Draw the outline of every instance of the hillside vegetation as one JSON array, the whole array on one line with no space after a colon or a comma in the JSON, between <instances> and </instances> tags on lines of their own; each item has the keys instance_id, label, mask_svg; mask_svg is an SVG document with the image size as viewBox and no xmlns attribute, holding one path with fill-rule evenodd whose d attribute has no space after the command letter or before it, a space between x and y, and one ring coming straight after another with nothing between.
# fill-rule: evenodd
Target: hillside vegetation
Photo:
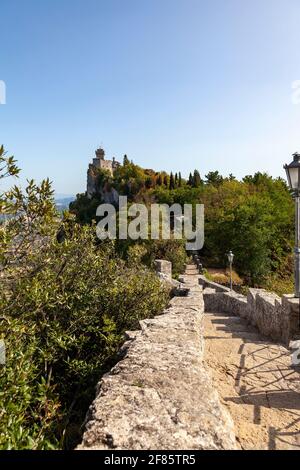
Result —
<instances>
[{"instance_id":1,"label":"hillside vegetation","mask_svg":"<svg viewBox=\"0 0 300 470\"><path fill-rule=\"evenodd\" d=\"M279 293L292 291L294 220L294 210L292 198L284 180L280 178L273 178L267 174L258 172L254 176L248 175L239 181L231 174L225 178L216 171L210 172L203 179L197 169L185 181L179 173L154 172L154 170L144 169L133 163L125 155L123 164L115 172L113 177L107 172L98 169L98 180L99 188L115 188L121 195L127 195L130 202L142 202L148 205L155 202L169 204L177 203L182 204L189 203L194 206L201 203L205 206L205 246L200 252L205 267L225 267L227 262L226 254L230 249L235 253L234 266L237 272L248 286L266 287ZM96 208L102 199L100 192L90 200L84 195L78 195L76 201L71 204L71 209L80 223L89 223L95 218ZM177 254L178 247L173 239L169 244L168 250L161 250L161 256L175 263L175 272L181 272L182 262L176 264L176 260L183 259L183 253ZM151 257L151 250L157 250L157 244L150 241L142 243ZM130 242L119 243L118 247L124 257Z\"/></svg>"},{"instance_id":2,"label":"hillside vegetation","mask_svg":"<svg viewBox=\"0 0 300 470\"><path fill-rule=\"evenodd\" d=\"M0 214L10 214L10 219L0 225L0 338L6 342L6 365L0 367L0 449L30 449L73 448L80 439L85 414L94 397L95 385L103 374L111 365L123 341L125 331L138 329L140 319L152 317L162 312L168 302L169 294L154 273L139 261L143 253L133 247L127 260L121 259L113 242L99 242L95 236L95 226L81 226L67 213L62 221L56 212L50 182L46 180L37 185L31 180L23 193L16 185L10 191L0 193ZM7 157L2 146L0 152L0 179L18 175L19 171L13 158Z\"/></svg>"},{"instance_id":3,"label":"hillside vegetation","mask_svg":"<svg viewBox=\"0 0 300 470\"><path fill-rule=\"evenodd\" d=\"M174 276L182 272L187 259L184 240L120 240L100 242L96 237L95 220L96 207L102 201L103 187L108 191L113 187L121 194L128 196L129 202L180 204L205 204L205 244L201 254L204 265L225 268L226 254L231 248L235 254L235 269L247 285L265 287L279 293L292 291L293 203L285 182L261 173L237 181L233 175L224 178L217 172L210 172L203 180L197 170L185 181L181 175L140 168L125 157L123 166L119 167L112 178L106 171L98 171L98 191L90 201L83 193L70 206L71 212L65 212L62 218L56 211L51 183L46 179L39 185L29 180L24 192L14 185L9 192L0 192L0 279L0 337L6 344L6 365L0 367L0 449L24 449L73 448L80 439L85 414L94 396L95 385L103 373L111 367L124 340L124 331L138 328L140 319L152 317L162 312L168 302L169 292L160 282L152 268L157 257L172 261ZM0 183L3 178L17 177L20 171L13 157L8 157L1 146L0 151Z\"/></svg>"}]
</instances>

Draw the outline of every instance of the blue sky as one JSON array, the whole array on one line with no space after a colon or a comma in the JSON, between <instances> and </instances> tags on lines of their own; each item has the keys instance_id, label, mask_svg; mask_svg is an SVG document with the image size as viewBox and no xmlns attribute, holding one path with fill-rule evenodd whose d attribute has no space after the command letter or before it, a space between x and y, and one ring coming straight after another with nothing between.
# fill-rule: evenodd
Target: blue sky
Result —
<instances>
[{"instance_id":1,"label":"blue sky","mask_svg":"<svg viewBox=\"0 0 300 470\"><path fill-rule=\"evenodd\" d=\"M6 105L0 105L0 141L10 154L14 154L23 170L23 177L41 179L49 175L58 193L77 193L85 190L87 167L96 147L102 144L109 158L121 159L124 153L143 167L178 171L185 175L197 167L202 175L215 168L225 175L231 172L240 177L258 170L283 177L282 164L289 161L293 152L300 149L300 105L292 104L292 82L300 79L300 0L19 0L0 0L0 79L5 81L7 89Z\"/></svg>"}]
</instances>

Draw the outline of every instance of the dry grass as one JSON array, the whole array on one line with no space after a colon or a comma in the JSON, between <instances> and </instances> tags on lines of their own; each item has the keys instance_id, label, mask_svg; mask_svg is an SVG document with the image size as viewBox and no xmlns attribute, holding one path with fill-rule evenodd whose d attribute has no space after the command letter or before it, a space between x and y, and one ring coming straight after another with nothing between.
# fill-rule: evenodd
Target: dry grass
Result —
<instances>
[{"instance_id":1,"label":"dry grass","mask_svg":"<svg viewBox=\"0 0 300 470\"><path fill-rule=\"evenodd\" d=\"M230 284L230 271L225 269L219 269L209 268L205 274L208 279L214 282L224 285L226 285ZM243 285L243 279L234 271L232 271L232 276L233 284L239 286Z\"/></svg>"}]
</instances>

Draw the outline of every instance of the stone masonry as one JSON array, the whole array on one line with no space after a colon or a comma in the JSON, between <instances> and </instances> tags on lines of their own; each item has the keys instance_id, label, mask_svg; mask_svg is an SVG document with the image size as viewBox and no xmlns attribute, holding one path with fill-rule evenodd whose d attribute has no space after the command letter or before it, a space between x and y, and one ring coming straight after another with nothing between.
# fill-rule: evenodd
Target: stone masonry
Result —
<instances>
[{"instance_id":1,"label":"stone masonry","mask_svg":"<svg viewBox=\"0 0 300 470\"><path fill-rule=\"evenodd\" d=\"M106 170L112 175L116 169L120 166L120 163L113 158L112 160L105 160L105 153L102 148L98 148L95 152L95 158L93 158L93 161L89 166L87 174L87 195L90 199L98 190L97 185L97 177L99 169ZM104 202L110 202L109 200Z\"/></svg>"},{"instance_id":2,"label":"stone masonry","mask_svg":"<svg viewBox=\"0 0 300 470\"><path fill-rule=\"evenodd\" d=\"M166 260L155 260L155 263L156 271L160 278L169 281L173 280L172 279L172 263Z\"/></svg>"},{"instance_id":3,"label":"stone masonry","mask_svg":"<svg viewBox=\"0 0 300 470\"><path fill-rule=\"evenodd\" d=\"M174 297L171 301L168 309L158 317L140 322L141 330L127 333L127 340L122 349L123 358L108 374L104 375L97 387L96 399L91 406L87 418L86 428L82 442L77 449L168 450L191 449L236 449L236 444L232 421L213 386L208 372L203 363L204 342L202 329L204 310L202 290L198 283L198 278L192 268L182 277L188 292L187 296Z\"/></svg>"},{"instance_id":4,"label":"stone masonry","mask_svg":"<svg viewBox=\"0 0 300 470\"><path fill-rule=\"evenodd\" d=\"M288 345L290 341L296 339L300 333L299 325L300 311L299 299L294 298L292 295L285 295L281 298L277 295L262 289L250 288L247 297L237 293L225 287L213 282L209 281L203 276L199 276L199 282L204 288L203 292L206 312L217 312L232 313L246 319L251 324L257 327L260 332L265 336Z\"/></svg>"}]
</instances>

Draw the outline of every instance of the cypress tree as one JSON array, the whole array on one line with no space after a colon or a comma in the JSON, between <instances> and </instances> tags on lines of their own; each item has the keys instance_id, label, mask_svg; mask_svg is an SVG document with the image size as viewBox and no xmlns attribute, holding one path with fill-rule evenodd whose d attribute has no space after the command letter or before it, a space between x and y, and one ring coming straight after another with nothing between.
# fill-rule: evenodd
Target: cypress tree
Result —
<instances>
[{"instance_id":1,"label":"cypress tree","mask_svg":"<svg viewBox=\"0 0 300 470\"><path fill-rule=\"evenodd\" d=\"M175 185L173 173L171 171L170 178L169 189L171 190L175 189Z\"/></svg>"},{"instance_id":2,"label":"cypress tree","mask_svg":"<svg viewBox=\"0 0 300 470\"><path fill-rule=\"evenodd\" d=\"M194 183L192 174L191 173L189 174L188 185L190 185L192 188Z\"/></svg>"},{"instance_id":3,"label":"cypress tree","mask_svg":"<svg viewBox=\"0 0 300 470\"><path fill-rule=\"evenodd\" d=\"M158 175L156 182L157 180L157 185L161 186L162 184L162 177L160 173L159 176Z\"/></svg>"},{"instance_id":4,"label":"cypress tree","mask_svg":"<svg viewBox=\"0 0 300 470\"><path fill-rule=\"evenodd\" d=\"M198 170L194 170L193 185L193 187L197 188L200 187L202 181L200 175L199 171Z\"/></svg>"}]
</instances>

